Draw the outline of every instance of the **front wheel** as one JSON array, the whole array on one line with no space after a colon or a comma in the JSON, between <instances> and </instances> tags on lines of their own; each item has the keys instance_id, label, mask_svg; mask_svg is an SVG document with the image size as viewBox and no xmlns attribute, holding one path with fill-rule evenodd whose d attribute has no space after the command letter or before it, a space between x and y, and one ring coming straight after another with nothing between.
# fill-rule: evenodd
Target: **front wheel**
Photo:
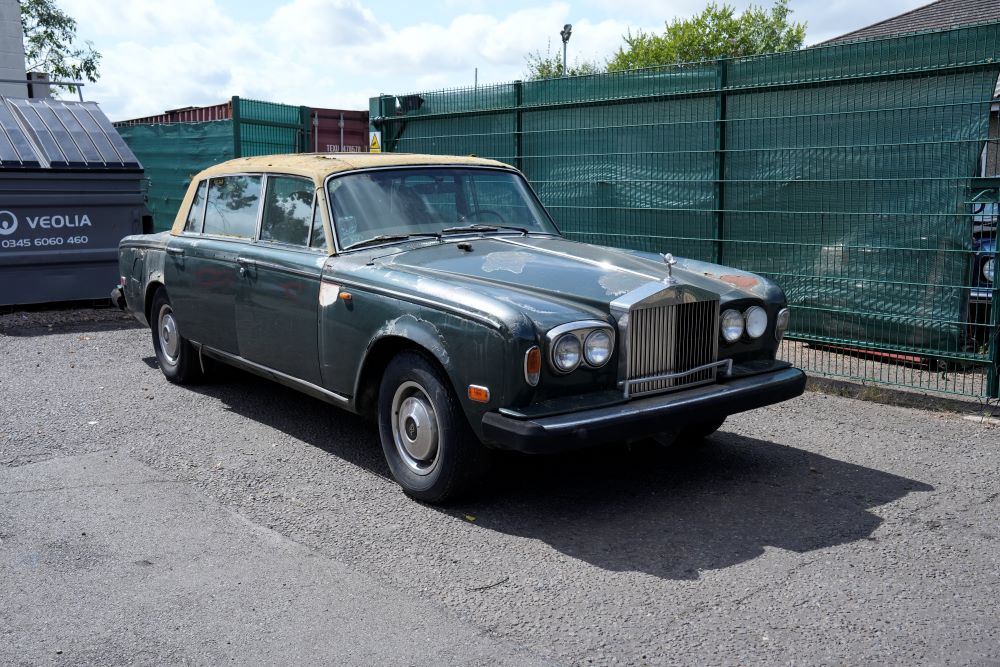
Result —
<instances>
[{"instance_id":1,"label":"front wheel","mask_svg":"<svg viewBox=\"0 0 1000 667\"><path fill-rule=\"evenodd\" d=\"M439 503L454 498L470 488L485 472L489 454L472 431L461 408L441 370L421 353L407 351L396 356L388 365L384 373L379 392L378 409L380 437L384 453L392 475L409 496L428 502Z\"/></svg>"},{"instance_id":2,"label":"front wheel","mask_svg":"<svg viewBox=\"0 0 1000 667\"><path fill-rule=\"evenodd\" d=\"M150 314L153 344L158 363L164 375L169 381L179 384L186 384L196 382L202 378L203 374L196 352L190 342L181 335L178 321L164 287L160 288L154 296Z\"/></svg>"}]
</instances>

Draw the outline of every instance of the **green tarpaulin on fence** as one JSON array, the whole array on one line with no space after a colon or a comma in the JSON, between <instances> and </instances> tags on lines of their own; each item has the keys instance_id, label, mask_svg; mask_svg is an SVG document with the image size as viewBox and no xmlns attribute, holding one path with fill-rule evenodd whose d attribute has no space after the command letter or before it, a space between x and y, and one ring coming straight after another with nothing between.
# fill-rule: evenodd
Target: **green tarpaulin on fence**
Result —
<instances>
[{"instance_id":1,"label":"green tarpaulin on fence","mask_svg":"<svg viewBox=\"0 0 1000 667\"><path fill-rule=\"evenodd\" d=\"M911 350L924 354L989 361L989 352L970 348L967 308L972 264L969 188L988 138L990 105L997 82L1000 23L814 48L796 52L655 69L372 98L370 115L387 151L472 154L499 159L522 168L566 235L581 241L677 254L744 268L771 277L785 288L793 308L792 333L800 339L873 349Z\"/></svg>"},{"instance_id":2,"label":"green tarpaulin on fence","mask_svg":"<svg viewBox=\"0 0 1000 667\"><path fill-rule=\"evenodd\" d=\"M119 126L118 131L143 165L148 183L148 205L153 214L155 231L162 231L170 228L192 177L204 168L233 157L233 122L229 120L209 122Z\"/></svg>"}]
</instances>

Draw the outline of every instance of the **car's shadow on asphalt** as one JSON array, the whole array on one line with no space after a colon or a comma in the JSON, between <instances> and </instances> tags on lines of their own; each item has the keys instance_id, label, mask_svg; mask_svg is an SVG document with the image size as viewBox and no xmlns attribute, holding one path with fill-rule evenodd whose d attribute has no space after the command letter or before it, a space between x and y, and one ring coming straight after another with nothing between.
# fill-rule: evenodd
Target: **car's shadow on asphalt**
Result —
<instances>
[{"instance_id":1,"label":"car's shadow on asphalt","mask_svg":"<svg viewBox=\"0 0 1000 667\"><path fill-rule=\"evenodd\" d=\"M870 509L899 499L913 491L932 491L928 484L761 439L742 436L722 430L704 442L680 442L667 449L651 446L597 448L559 456L514 457L504 462L503 482L490 497L475 505L476 526L543 541L564 554L611 571L638 571L669 579L697 579L700 571L724 568L758 557L767 546L803 553L870 538L883 520Z\"/></svg>"},{"instance_id":2,"label":"car's shadow on asphalt","mask_svg":"<svg viewBox=\"0 0 1000 667\"><path fill-rule=\"evenodd\" d=\"M542 541L563 554L610 571L636 571L667 579L697 579L700 572L732 566L759 557L768 546L803 553L870 538L883 519L870 510L914 493L934 490L926 483L827 457L803 449L724 431L703 442L680 442L666 449L655 445L613 445L547 456L499 455L491 483L478 495L455 505L422 510L443 512L465 523L472 515L478 528ZM286 433L382 477L389 477L374 424L264 380L227 368L221 381L194 388L222 400L232 411Z\"/></svg>"}]
</instances>

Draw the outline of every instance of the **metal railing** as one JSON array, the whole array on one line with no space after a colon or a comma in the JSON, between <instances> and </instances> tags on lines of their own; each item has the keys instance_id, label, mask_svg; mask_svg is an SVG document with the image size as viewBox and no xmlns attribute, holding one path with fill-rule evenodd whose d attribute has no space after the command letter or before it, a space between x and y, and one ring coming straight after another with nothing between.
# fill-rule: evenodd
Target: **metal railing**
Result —
<instances>
[{"instance_id":1,"label":"metal railing","mask_svg":"<svg viewBox=\"0 0 1000 667\"><path fill-rule=\"evenodd\" d=\"M24 84L27 86L55 86L62 85L75 87L80 102L84 101L82 89L85 84L77 81L53 81L49 80L17 79L0 79L0 83L7 83Z\"/></svg>"},{"instance_id":2,"label":"metal railing","mask_svg":"<svg viewBox=\"0 0 1000 667\"><path fill-rule=\"evenodd\" d=\"M811 48L800 51L623 72L372 98L370 113L387 151L481 155L510 163L523 170L566 235L582 241L687 256L753 271L776 281L785 288L794 316L781 354L813 373L979 397L998 396L997 289L982 279L983 262L996 242L996 186L983 175L997 173L998 121L993 105L1000 64L1000 22L955 29Z\"/></svg>"}]
</instances>

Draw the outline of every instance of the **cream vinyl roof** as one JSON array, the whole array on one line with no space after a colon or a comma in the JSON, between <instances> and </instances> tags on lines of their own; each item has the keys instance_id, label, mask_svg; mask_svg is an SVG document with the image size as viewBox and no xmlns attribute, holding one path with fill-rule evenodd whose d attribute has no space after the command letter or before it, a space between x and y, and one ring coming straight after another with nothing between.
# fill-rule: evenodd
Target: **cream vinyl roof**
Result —
<instances>
[{"instance_id":1,"label":"cream vinyl roof","mask_svg":"<svg viewBox=\"0 0 1000 667\"><path fill-rule=\"evenodd\" d=\"M238 158L217 164L198 173L191 181L192 186L207 178L240 173L277 173L295 175L311 178L319 187L329 174L383 167L410 166L479 166L507 168L511 166L498 161L470 156L457 156L393 153L323 153L319 154L287 154ZM187 214L194 196L195 187L189 187L180 207L171 230L172 235L179 235L184 229ZM325 200L322 191L319 196Z\"/></svg>"}]
</instances>

